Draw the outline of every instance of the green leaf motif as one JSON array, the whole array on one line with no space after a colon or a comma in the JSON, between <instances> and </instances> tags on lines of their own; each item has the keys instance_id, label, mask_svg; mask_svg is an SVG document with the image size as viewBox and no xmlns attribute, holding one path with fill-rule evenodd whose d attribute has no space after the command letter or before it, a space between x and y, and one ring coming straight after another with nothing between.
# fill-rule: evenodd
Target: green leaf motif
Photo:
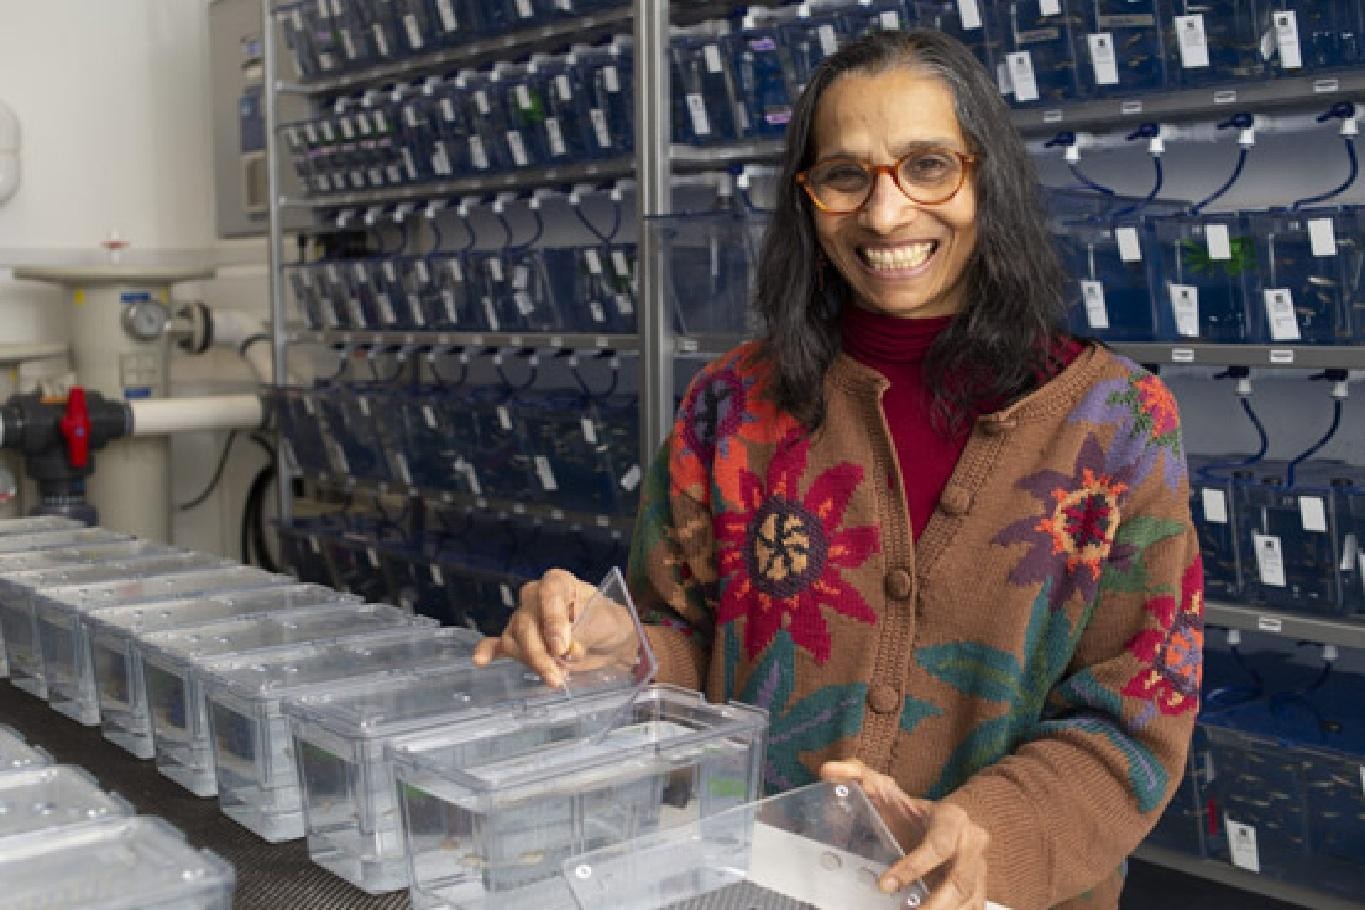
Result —
<instances>
[{"instance_id":1,"label":"green leaf motif","mask_svg":"<svg viewBox=\"0 0 1365 910\"><path fill-rule=\"evenodd\" d=\"M800 760L800 753L824 749L841 739L854 736L861 730L867 689L864 683L824 687L792 705L788 705L793 693L795 647L789 633L782 629L777 633L746 681L738 700L769 710L768 745L764 770L765 786L772 791L782 791L814 782L816 777Z\"/></svg>"},{"instance_id":2,"label":"green leaf motif","mask_svg":"<svg viewBox=\"0 0 1365 910\"><path fill-rule=\"evenodd\" d=\"M1076 731L1104 737L1125 756L1128 762L1129 785L1135 796L1139 810L1145 813L1155 810L1160 804L1166 790L1169 776L1167 770L1142 743L1119 730L1111 719L1093 716L1085 716L1064 720L1047 721L1039 726L1040 735L1049 735L1070 731Z\"/></svg>"},{"instance_id":3,"label":"green leaf motif","mask_svg":"<svg viewBox=\"0 0 1365 910\"><path fill-rule=\"evenodd\" d=\"M982 722L962 741L949 758L938 779L928 792L927 798L933 800L941 799L953 791L979 770L997 761L1013 748L1014 720L1009 714Z\"/></svg>"},{"instance_id":4,"label":"green leaf motif","mask_svg":"<svg viewBox=\"0 0 1365 910\"><path fill-rule=\"evenodd\" d=\"M904 701L900 719L900 729L906 733L913 733L919 723L928 718L938 716L943 713L941 708L929 702L907 696Z\"/></svg>"},{"instance_id":5,"label":"green leaf motif","mask_svg":"<svg viewBox=\"0 0 1365 910\"><path fill-rule=\"evenodd\" d=\"M974 641L925 647L916 652L917 663L932 675L948 683L969 696L996 702L1013 702L1019 697L1021 672L1016 656Z\"/></svg>"},{"instance_id":6,"label":"green leaf motif","mask_svg":"<svg viewBox=\"0 0 1365 910\"><path fill-rule=\"evenodd\" d=\"M1115 536L1115 548L1131 548L1136 551L1131 558L1122 561L1108 560L1104 566L1098 588L1099 593L1113 592L1149 594L1174 591L1171 586L1152 586L1141 554L1155 542L1184 534L1187 526L1180 522L1147 516L1136 516L1122 522Z\"/></svg>"}]
</instances>

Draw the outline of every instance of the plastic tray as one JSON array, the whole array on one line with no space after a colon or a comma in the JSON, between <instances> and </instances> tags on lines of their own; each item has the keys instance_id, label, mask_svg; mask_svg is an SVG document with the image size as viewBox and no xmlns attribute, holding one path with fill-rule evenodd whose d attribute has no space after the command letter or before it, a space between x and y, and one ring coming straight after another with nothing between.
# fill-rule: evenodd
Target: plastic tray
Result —
<instances>
[{"instance_id":1,"label":"plastic tray","mask_svg":"<svg viewBox=\"0 0 1365 910\"><path fill-rule=\"evenodd\" d=\"M133 808L120 797L105 792L87 771L68 765L50 765L19 770L0 772L0 835L0 844L10 837L41 832L51 832L55 829L111 818L132 816ZM4 847L0 845L0 855L4 854Z\"/></svg>"}]
</instances>

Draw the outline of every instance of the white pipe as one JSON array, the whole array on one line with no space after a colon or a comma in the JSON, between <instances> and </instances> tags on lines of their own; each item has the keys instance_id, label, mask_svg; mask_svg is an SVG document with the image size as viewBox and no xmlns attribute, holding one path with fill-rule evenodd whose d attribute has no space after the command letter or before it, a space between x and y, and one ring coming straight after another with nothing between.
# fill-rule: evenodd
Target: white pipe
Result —
<instances>
[{"instance_id":1,"label":"white pipe","mask_svg":"<svg viewBox=\"0 0 1365 910\"><path fill-rule=\"evenodd\" d=\"M148 399L134 399L127 402L132 416L131 437L161 435L182 431L259 427L263 420L262 400L254 394Z\"/></svg>"},{"instance_id":2,"label":"white pipe","mask_svg":"<svg viewBox=\"0 0 1365 910\"><path fill-rule=\"evenodd\" d=\"M12 109L0 101L0 204L4 204L16 194L20 181L20 132L18 120Z\"/></svg>"}]
</instances>

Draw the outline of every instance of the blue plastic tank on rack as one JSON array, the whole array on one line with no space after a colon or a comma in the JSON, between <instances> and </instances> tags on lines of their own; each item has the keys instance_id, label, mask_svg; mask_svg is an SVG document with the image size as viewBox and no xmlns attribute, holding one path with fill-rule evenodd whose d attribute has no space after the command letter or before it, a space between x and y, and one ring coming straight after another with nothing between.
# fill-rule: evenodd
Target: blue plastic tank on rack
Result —
<instances>
[{"instance_id":1,"label":"blue plastic tank on rack","mask_svg":"<svg viewBox=\"0 0 1365 910\"><path fill-rule=\"evenodd\" d=\"M1361 283L1365 259L1365 222L1359 207L1347 206L1291 212L1253 212L1246 215L1256 250L1257 283L1253 309L1262 317L1261 330L1270 342L1296 342L1306 344L1359 344L1365 337L1365 300Z\"/></svg>"},{"instance_id":2,"label":"blue plastic tank on rack","mask_svg":"<svg viewBox=\"0 0 1365 910\"><path fill-rule=\"evenodd\" d=\"M1072 14L1068 6L1069 0L1011 0L996 7L1003 53L1000 65L1001 88L1013 105L1056 105L1081 97L1072 32Z\"/></svg>"},{"instance_id":3,"label":"blue plastic tank on rack","mask_svg":"<svg viewBox=\"0 0 1365 910\"><path fill-rule=\"evenodd\" d=\"M670 49L673 141L698 145L735 141L748 132L749 127L729 59L722 46L729 28L723 23L705 23L686 29L671 29Z\"/></svg>"},{"instance_id":4,"label":"blue plastic tank on rack","mask_svg":"<svg viewBox=\"0 0 1365 910\"><path fill-rule=\"evenodd\" d=\"M587 96L587 112L592 132L592 147L594 156L607 158L634 154L633 72L633 44L629 36L615 36L609 43L592 47L574 46L573 53L580 67L583 90Z\"/></svg>"},{"instance_id":5,"label":"blue plastic tank on rack","mask_svg":"<svg viewBox=\"0 0 1365 910\"><path fill-rule=\"evenodd\" d=\"M1163 7L1159 0L1078 0L1073 7L1084 15L1084 38L1077 34L1075 42L1082 79L1091 94L1102 97L1127 96L1166 89L1170 80L1167 69L1169 57L1165 48L1165 30L1162 18Z\"/></svg>"},{"instance_id":6,"label":"blue plastic tank on rack","mask_svg":"<svg viewBox=\"0 0 1365 910\"><path fill-rule=\"evenodd\" d=\"M785 46L781 42L777 21L770 16L759 17L752 10L743 17L738 32L729 36L726 42L740 100L746 111L748 135L761 138L783 136L792 116L796 95L796 86L791 80L794 70Z\"/></svg>"},{"instance_id":7,"label":"blue plastic tank on rack","mask_svg":"<svg viewBox=\"0 0 1365 910\"><path fill-rule=\"evenodd\" d=\"M1244 217L1235 213L1161 216L1146 219L1149 279L1158 315L1161 340L1232 344L1254 342L1260 338L1250 318L1249 297L1255 281L1255 244Z\"/></svg>"},{"instance_id":8,"label":"blue plastic tank on rack","mask_svg":"<svg viewBox=\"0 0 1365 910\"><path fill-rule=\"evenodd\" d=\"M1260 19L1260 0L1162 0L1162 16L1169 73L1173 75L1172 87L1193 88L1261 78L1266 74L1265 58L1262 52L1262 33Z\"/></svg>"}]
</instances>

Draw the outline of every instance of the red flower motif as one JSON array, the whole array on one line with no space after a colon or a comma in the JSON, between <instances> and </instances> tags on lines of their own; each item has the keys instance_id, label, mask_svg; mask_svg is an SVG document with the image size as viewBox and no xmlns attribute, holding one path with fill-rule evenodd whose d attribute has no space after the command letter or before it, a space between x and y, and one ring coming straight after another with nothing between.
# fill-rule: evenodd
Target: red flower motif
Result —
<instances>
[{"instance_id":1,"label":"red flower motif","mask_svg":"<svg viewBox=\"0 0 1365 910\"><path fill-rule=\"evenodd\" d=\"M863 477L862 467L847 463L827 469L812 481L804 497L799 492L809 453L809 440L794 432L779 443L764 479L747 470L739 471L739 500L734 510L717 516L718 569L724 580L716 617L721 624L745 617L744 644L750 660L755 658L769 645L780 628L786 628L797 646L804 648L822 665L831 655L831 641L822 606L869 624L877 617L855 588L844 580L840 569L860 566L880 546L877 527L840 528L847 504Z\"/></svg>"},{"instance_id":2,"label":"red flower motif","mask_svg":"<svg viewBox=\"0 0 1365 910\"><path fill-rule=\"evenodd\" d=\"M1165 437L1179 428L1179 419L1177 403L1166 385L1154 376L1149 375L1136 382L1139 407L1152 423L1151 436L1158 438Z\"/></svg>"},{"instance_id":3,"label":"red flower motif","mask_svg":"<svg viewBox=\"0 0 1365 910\"><path fill-rule=\"evenodd\" d=\"M1164 715L1172 716L1197 709L1201 678L1203 642L1203 582L1201 558L1197 556L1182 575L1179 607L1173 595L1163 595L1148 600L1144 607L1156 620L1159 627L1146 629L1135 636L1128 644L1128 650L1144 663L1144 667L1121 690L1123 694L1149 702ZM1154 713L1149 707L1137 721L1144 726Z\"/></svg>"}]
</instances>

